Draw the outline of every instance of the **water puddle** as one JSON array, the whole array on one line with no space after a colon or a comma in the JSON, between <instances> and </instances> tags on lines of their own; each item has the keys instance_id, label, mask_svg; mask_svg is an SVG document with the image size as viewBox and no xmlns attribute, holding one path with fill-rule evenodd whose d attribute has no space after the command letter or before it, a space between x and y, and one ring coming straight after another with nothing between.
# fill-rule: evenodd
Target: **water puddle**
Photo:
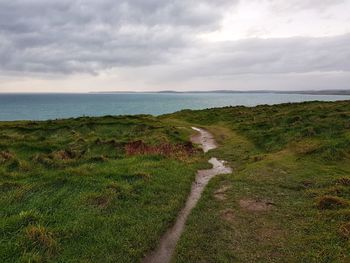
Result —
<instances>
[{"instance_id":1,"label":"water puddle","mask_svg":"<svg viewBox=\"0 0 350 263\"><path fill-rule=\"evenodd\" d=\"M219 174L227 174L232 172L231 168L226 166L224 162L213 157L208 162L212 164L213 168L204 170L198 170L195 181L193 182L191 191L184 207L179 214L174 225L163 235L157 248L143 259L142 263L166 263L170 262L177 243L183 231L187 218L191 211L196 205L205 187L213 177ZM200 145L205 153L206 152L217 147L213 136L208 131L194 127L191 128L199 132L190 138L192 142Z\"/></svg>"}]
</instances>

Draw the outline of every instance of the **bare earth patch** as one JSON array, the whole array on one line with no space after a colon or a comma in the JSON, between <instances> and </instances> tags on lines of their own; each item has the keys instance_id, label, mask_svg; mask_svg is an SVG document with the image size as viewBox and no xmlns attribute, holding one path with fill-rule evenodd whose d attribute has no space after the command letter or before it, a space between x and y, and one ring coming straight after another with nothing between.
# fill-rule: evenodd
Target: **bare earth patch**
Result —
<instances>
[{"instance_id":1,"label":"bare earth patch","mask_svg":"<svg viewBox=\"0 0 350 263\"><path fill-rule=\"evenodd\" d=\"M241 199L239 202L240 207L249 211L257 212L262 211L267 211L273 208L276 205L272 202L264 200L248 199Z\"/></svg>"},{"instance_id":2,"label":"bare earth patch","mask_svg":"<svg viewBox=\"0 0 350 263\"><path fill-rule=\"evenodd\" d=\"M228 208L228 209L223 210L221 213L221 218L226 221L229 222L233 222L235 219L235 214L233 209Z\"/></svg>"},{"instance_id":3,"label":"bare earth patch","mask_svg":"<svg viewBox=\"0 0 350 263\"><path fill-rule=\"evenodd\" d=\"M232 186L225 185L223 186L214 192L214 197L218 200L223 201L227 199L226 193L231 187Z\"/></svg>"}]
</instances>

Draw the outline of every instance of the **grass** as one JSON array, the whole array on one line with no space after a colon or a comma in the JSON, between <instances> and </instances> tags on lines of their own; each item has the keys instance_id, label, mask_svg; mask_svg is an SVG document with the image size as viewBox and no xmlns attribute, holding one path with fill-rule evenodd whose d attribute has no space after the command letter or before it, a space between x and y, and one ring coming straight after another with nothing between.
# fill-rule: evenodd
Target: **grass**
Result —
<instances>
[{"instance_id":1,"label":"grass","mask_svg":"<svg viewBox=\"0 0 350 263\"><path fill-rule=\"evenodd\" d=\"M184 111L163 117L170 120L177 119L207 128L214 134L219 143L219 148L209 154L225 160L234 168L233 174L215 177L209 184L201 200L190 216L184 233L178 245L174 262L350 262L349 224L350 220L350 189L348 183L350 179L350 101L330 103L313 102L270 106L259 106L254 108L232 107L199 111ZM253 206L246 205L252 202Z\"/></svg>"},{"instance_id":2,"label":"grass","mask_svg":"<svg viewBox=\"0 0 350 263\"><path fill-rule=\"evenodd\" d=\"M177 248L173 262L350 262L350 101L337 102L313 102L252 107L231 107L192 111L187 110L158 117L146 115L132 116L112 116L45 121L0 122L0 181L1 231L0 262L139 262L145 254L156 246L162 233L171 225L186 199L197 169L207 167L206 160L211 156L226 160L233 169L233 173L216 177L210 182L197 206L191 214ZM204 127L213 133L220 147L204 155L195 149L188 141L191 126Z\"/></svg>"},{"instance_id":3,"label":"grass","mask_svg":"<svg viewBox=\"0 0 350 263\"><path fill-rule=\"evenodd\" d=\"M103 118L85 118L40 122L4 122L0 124L0 183L1 227L0 262L137 262L148 251L155 246L160 236L174 220L178 211L182 207L188 193L197 168L202 164L203 155L191 148L191 152L183 151L185 144L187 149L191 147L188 143L189 131L185 129L177 129L151 116L116 117L108 116ZM140 140L155 151L149 153L128 154L128 145ZM169 145L176 154L171 156L155 149Z\"/></svg>"}]
</instances>

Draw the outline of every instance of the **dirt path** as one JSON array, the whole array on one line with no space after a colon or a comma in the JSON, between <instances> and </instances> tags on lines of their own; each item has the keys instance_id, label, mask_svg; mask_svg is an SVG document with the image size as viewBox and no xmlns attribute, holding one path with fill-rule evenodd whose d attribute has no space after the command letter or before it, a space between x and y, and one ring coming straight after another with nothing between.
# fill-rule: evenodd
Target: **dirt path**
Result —
<instances>
[{"instance_id":1,"label":"dirt path","mask_svg":"<svg viewBox=\"0 0 350 263\"><path fill-rule=\"evenodd\" d=\"M205 170L198 170L195 181L193 182L191 192L184 207L179 214L174 225L163 235L157 248L144 258L142 262L145 263L166 263L170 262L177 243L183 231L187 218L191 211L196 205L205 187L208 183L210 179L219 174L227 174L232 172L231 168L224 165L224 162L213 157L209 161L213 166L213 168ZM194 127L191 128L199 132L190 138L192 142L200 145L205 153L206 152L217 147L213 136L208 131Z\"/></svg>"}]
</instances>

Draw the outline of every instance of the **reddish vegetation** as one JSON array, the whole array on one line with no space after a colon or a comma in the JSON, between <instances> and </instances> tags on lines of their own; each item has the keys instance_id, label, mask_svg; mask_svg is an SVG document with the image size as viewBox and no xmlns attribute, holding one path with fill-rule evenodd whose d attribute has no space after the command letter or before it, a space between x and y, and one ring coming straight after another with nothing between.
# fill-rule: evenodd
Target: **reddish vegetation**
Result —
<instances>
[{"instance_id":1,"label":"reddish vegetation","mask_svg":"<svg viewBox=\"0 0 350 263\"><path fill-rule=\"evenodd\" d=\"M125 150L127 155L142 155L153 154L167 156L167 157L171 156L175 156L190 155L194 153L195 149L192 144L193 143L189 142L184 144L174 144L164 143L154 146L145 144L143 141L140 140L132 142L126 144L125 146Z\"/></svg>"}]
</instances>

